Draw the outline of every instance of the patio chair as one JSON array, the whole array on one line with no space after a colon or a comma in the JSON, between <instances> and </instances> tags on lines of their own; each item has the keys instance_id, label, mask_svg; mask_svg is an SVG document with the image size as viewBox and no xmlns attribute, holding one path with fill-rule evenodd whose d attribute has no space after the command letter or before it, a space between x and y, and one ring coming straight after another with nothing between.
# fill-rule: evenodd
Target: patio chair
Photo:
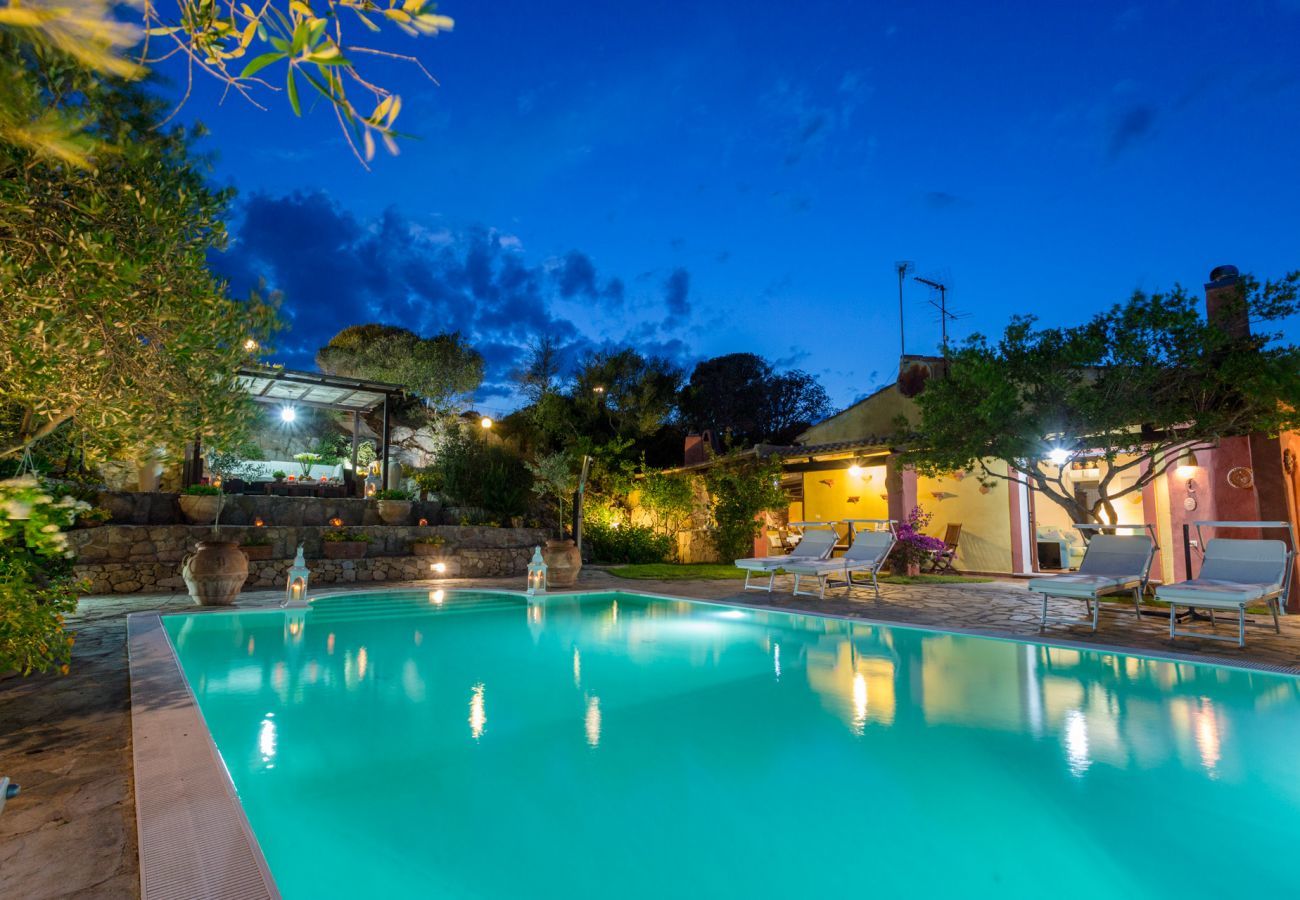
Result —
<instances>
[{"instance_id":1,"label":"patio chair","mask_svg":"<svg viewBox=\"0 0 1300 900\"><path fill-rule=\"evenodd\" d=\"M1148 529L1148 534L1138 535L1098 534L1090 540L1077 573L1030 579L1027 589L1043 594L1043 603L1040 630L1050 623L1063 624L1090 624L1093 631L1097 631L1101 597L1131 592L1135 613L1140 615L1141 599L1149 577L1149 570L1157 548L1149 526L1107 526L1112 527L1139 527ZM1048 615L1048 601L1050 597L1084 600L1090 614L1090 618L1080 618ZM1079 530L1104 527L1078 523Z\"/></svg>"},{"instance_id":2,"label":"patio chair","mask_svg":"<svg viewBox=\"0 0 1300 900\"><path fill-rule=\"evenodd\" d=\"M931 573L950 573L955 572L954 566L962 529L962 523L948 523L943 540L945 548L935 553L930 569Z\"/></svg>"},{"instance_id":3,"label":"patio chair","mask_svg":"<svg viewBox=\"0 0 1300 900\"><path fill-rule=\"evenodd\" d=\"M837 534L833 528L807 529L799 542L788 554L735 560L735 565L745 571L744 589L765 590L771 593L777 570L795 562L810 562L823 559L831 553L837 541ZM754 572L765 573L769 576L766 586L750 584L750 578Z\"/></svg>"},{"instance_id":4,"label":"patio chair","mask_svg":"<svg viewBox=\"0 0 1300 900\"><path fill-rule=\"evenodd\" d=\"M831 576L840 576L844 579L846 595L856 583L853 578L855 573L869 574L875 596L879 598L878 574L894 545L896 538L893 521L878 520L887 527L881 530L855 531L851 544L841 557L816 561L791 563L782 567L786 572L794 576L793 594L797 595L814 596L813 592L800 590L800 579L810 577L817 579L818 589L815 595L824 600Z\"/></svg>"},{"instance_id":5,"label":"patio chair","mask_svg":"<svg viewBox=\"0 0 1300 900\"><path fill-rule=\"evenodd\" d=\"M1275 631L1280 632L1279 614L1283 616L1288 598L1295 551L1294 534L1288 522L1196 522L1199 540L1201 526L1247 528L1286 528L1291 538L1291 548L1279 540L1215 538L1204 544L1205 553L1200 571L1196 578L1157 587L1156 598L1170 604L1170 638L1193 637L1231 642L1233 638L1203 632L1177 629L1177 608L1208 608L1213 628L1215 609L1236 611L1238 621L1237 646L1245 647L1246 606L1263 604L1271 611Z\"/></svg>"}]
</instances>

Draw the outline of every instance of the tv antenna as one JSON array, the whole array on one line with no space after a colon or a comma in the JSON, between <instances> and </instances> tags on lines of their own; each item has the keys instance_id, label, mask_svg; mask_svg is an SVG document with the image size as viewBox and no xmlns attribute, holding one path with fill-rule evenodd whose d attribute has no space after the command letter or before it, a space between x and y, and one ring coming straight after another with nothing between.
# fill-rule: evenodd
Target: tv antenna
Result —
<instances>
[{"instance_id":1,"label":"tv antenna","mask_svg":"<svg viewBox=\"0 0 1300 900\"><path fill-rule=\"evenodd\" d=\"M925 278L915 275L913 280L926 285L939 292L939 301L937 302L932 298L928 300L929 304L938 310L942 337L942 352L945 360L948 356L948 335L947 330L949 321L955 321L963 316L948 309L946 302L946 293L948 286L938 281Z\"/></svg>"},{"instance_id":2,"label":"tv antenna","mask_svg":"<svg viewBox=\"0 0 1300 900\"><path fill-rule=\"evenodd\" d=\"M913 267L913 263L909 261L898 261L894 263L898 278L899 308L900 330L900 357L906 355L904 321L903 287L907 272Z\"/></svg>"}]
</instances>

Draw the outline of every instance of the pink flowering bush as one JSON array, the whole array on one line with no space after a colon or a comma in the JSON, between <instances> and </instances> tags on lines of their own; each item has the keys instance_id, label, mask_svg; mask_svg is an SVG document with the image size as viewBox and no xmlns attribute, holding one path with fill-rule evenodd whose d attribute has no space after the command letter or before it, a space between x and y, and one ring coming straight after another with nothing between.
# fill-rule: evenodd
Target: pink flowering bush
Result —
<instances>
[{"instance_id":1,"label":"pink flowering bush","mask_svg":"<svg viewBox=\"0 0 1300 900\"><path fill-rule=\"evenodd\" d=\"M910 565L921 565L933 559L936 553L944 550L946 546L942 539L924 534L923 529L928 526L933 515L924 511L918 506L912 509L906 520L899 524L897 530L897 541L890 555L890 563L895 571L903 571Z\"/></svg>"}]
</instances>

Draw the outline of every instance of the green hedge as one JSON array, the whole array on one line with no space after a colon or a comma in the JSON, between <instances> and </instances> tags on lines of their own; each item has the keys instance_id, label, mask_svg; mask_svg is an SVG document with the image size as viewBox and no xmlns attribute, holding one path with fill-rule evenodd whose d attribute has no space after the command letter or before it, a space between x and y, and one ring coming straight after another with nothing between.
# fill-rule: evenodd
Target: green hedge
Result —
<instances>
[{"instance_id":1,"label":"green hedge","mask_svg":"<svg viewBox=\"0 0 1300 900\"><path fill-rule=\"evenodd\" d=\"M583 529L583 541L593 562L635 564L664 562L671 556L672 540L669 536L656 534L650 527L624 524L617 528L595 522L585 522Z\"/></svg>"}]
</instances>

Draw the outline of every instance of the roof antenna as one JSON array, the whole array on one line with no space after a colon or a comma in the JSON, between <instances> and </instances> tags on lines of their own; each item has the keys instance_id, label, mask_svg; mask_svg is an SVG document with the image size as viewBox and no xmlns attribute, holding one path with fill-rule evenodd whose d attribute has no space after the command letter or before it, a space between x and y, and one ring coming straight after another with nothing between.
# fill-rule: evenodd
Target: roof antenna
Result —
<instances>
[{"instance_id":1,"label":"roof antenna","mask_svg":"<svg viewBox=\"0 0 1300 900\"><path fill-rule=\"evenodd\" d=\"M914 280L939 291L940 299L937 303L931 298L928 302L939 311L939 317L941 325L942 341L942 356L946 361L949 354L947 329L949 321L954 321L961 317L948 309L946 302L947 285L937 281L914 275Z\"/></svg>"},{"instance_id":2,"label":"roof antenna","mask_svg":"<svg viewBox=\"0 0 1300 900\"><path fill-rule=\"evenodd\" d=\"M913 263L909 261L896 261L894 265L898 276L900 333L900 357L906 355L905 342L904 319L903 288L906 274L912 268Z\"/></svg>"}]
</instances>

